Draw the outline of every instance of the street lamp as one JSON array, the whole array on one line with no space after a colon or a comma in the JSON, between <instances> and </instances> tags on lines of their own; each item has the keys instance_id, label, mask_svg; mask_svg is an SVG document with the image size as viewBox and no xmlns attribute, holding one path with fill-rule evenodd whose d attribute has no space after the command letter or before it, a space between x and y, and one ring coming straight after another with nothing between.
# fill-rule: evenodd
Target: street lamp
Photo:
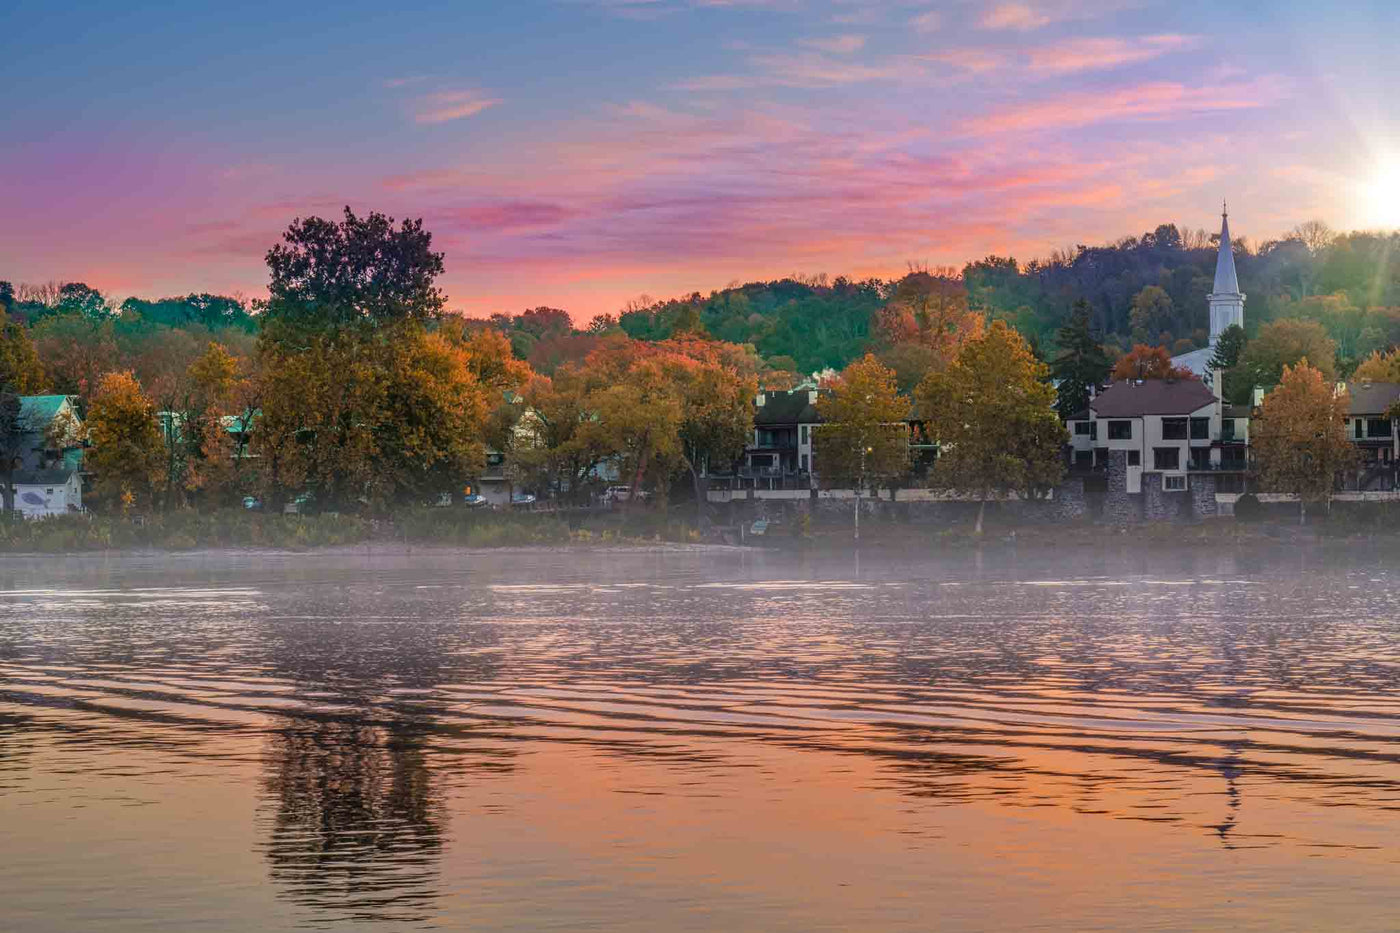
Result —
<instances>
[{"instance_id":1,"label":"street lamp","mask_svg":"<svg viewBox=\"0 0 1400 933\"><path fill-rule=\"evenodd\" d=\"M865 461L866 455L873 452L873 447L862 445L860 451L860 466L859 477L855 495L854 541L859 542L860 536L860 516L861 494L866 480L865 471Z\"/></svg>"}]
</instances>

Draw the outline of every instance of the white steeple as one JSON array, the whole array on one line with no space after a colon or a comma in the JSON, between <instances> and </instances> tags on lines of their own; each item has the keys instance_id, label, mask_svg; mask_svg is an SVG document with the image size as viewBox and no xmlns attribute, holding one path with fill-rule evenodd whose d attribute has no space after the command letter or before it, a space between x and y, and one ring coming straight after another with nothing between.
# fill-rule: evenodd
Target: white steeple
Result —
<instances>
[{"instance_id":1,"label":"white steeple","mask_svg":"<svg viewBox=\"0 0 1400 933\"><path fill-rule=\"evenodd\" d=\"M1222 209L1222 224L1213 291L1208 297L1210 304L1210 335L1209 342L1213 346L1226 328L1232 325L1243 326L1243 317L1245 296L1239 290L1232 250L1228 224L1228 212L1223 204Z\"/></svg>"}]
</instances>

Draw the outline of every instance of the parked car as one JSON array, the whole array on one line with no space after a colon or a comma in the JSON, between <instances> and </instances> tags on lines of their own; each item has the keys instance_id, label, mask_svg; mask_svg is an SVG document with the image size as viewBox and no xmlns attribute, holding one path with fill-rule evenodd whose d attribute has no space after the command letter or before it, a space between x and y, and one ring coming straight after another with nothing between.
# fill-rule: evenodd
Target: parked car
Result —
<instances>
[{"instance_id":1,"label":"parked car","mask_svg":"<svg viewBox=\"0 0 1400 933\"><path fill-rule=\"evenodd\" d=\"M484 495L478 494L471 494L464 497L463 504L469 508L481 508L489 505L488 501Z\"/></svg>"},{"instance_id":2,"label":"parked car","mask_svg":"<svg viewBox=\"0 0 1400 933\"><path fill-rule=\"evenodd\" d=\"M295 497L284 506L284 514L302 514L310 511L314 503L314 494L310 492L305 492Z\"/></svg>"},{"instance_id":3,"label":"parked car","mask_svg":"<svg viewBox=\"0 0 1400 933\"><path fill-rule=\"evenodd\" d=\"M258 497L252 496L245 496L242 501L243 508L247 510L261 511L263 507L263 503Z\"/></svg>"},{"instance_id":4,"label":"parked car","mask_svg":"<svg viewBox=\"0 0 1400 933\"><path fill-rule=\"evenodd\" d=\"M615 485L607 488L603 494L602 501L609 504L628 501L634 497L633 489L627 485ZM636 493L635 497L640 501L645 501L651 496L647 491L643 490Z\"/></svg>"},{"instance_id":5,"label":"parked car","mask_svg":"<svg viewBox=\"0 0 1400 933\"><path fill-rule=\"evenodd\" d=\"M516 493L511 496L511 506L526 506L535 504L537 500L535 495L527 493Z\"/></svg>"}]
</instances>

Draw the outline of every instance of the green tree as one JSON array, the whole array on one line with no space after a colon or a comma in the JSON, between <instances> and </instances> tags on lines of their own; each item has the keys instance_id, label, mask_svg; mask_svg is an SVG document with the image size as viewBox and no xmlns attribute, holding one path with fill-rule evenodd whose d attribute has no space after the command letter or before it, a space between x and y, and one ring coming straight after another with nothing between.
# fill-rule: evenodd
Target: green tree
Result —
<instances>
[{"instance_id":1,"label":"green tree","mask_svg":"<svg viewBox=\"0 0 1400 933\"><path fill-rule=\"evenodd\" d=\"M377 328L408 321L422 324L439 318L445 299L433 282L443 270L443 254L431 251L431 234L423 228L421 220L406 220L396 229L392 219L374 211L362 219L347 206L339 224L316 217L295 220L284 234L284 243L273 246L265 256L271 275L265 315L268 321L292 326L295 330L314 330L359 325Z\"/></svg>"},{"instance_id":2,"label":"green tree","mask_svg":"<svg viewBox=\"0 0 1400 933\"><path fill-rule=\"evenodd\" d=\"M1081 299L1076 302L1070 321L1056 333L1059 352L1051 365L1051 374L1058 381L1057 394L1057 411L1063 420L1088 408L1092 389L1104 382L1112 367L1112 362L1091 329L1091 308L1087 301Z\"/></svg>"},{"instance_id":3,"label":"green tree","mask_svg":"<svg viewBox=\"0 0 1400 933\"><path fill-rule=\"evenodd\" d=\"M1219 336L1209 365L1213 371L1222 372L1230 369L1239 364L1248 342L1245 331L1240 325L1230 324Z\"/></svg>"},{"instance_id":4,"label":"green tree","mask_svg":"<svg viewBox=\"0 0 1400 933\"><path fill-rule=\"evenodd\" d=\"M1323 373L1303 359L1293 366L1285 365L1278 385L1264 397L1259 416L1250 425L1250 439L1261 484L1265 490L1297 494L1300 502L1300 524L1305 522L1308 501L1325 501L1329 503L1339 477L1356 462L1356 450L1345 434L1349 401L1345 393L1337 394Z\"/></svg>"},{"instance_id":5,"label":"green tree","mask_svg":"<svg viewBox=\"0 0 1400 933\"><path fill-rule=\"evenodd\" d=\"M898 393L895 373L871 353L846 367L818 400L816 408L822 423L815 429L814 446L815 469L826 487L855 486L858 490L877 489L905 475L909 467L908 436L909 400Z\"/></svg>"},{"instance_id":6,"label":"green tree","mask_svg":"<svg viewBox=\"0 0 1400 933\"><path fill-rule=\"evenodd\" d=\"M986 336L970 342L946 372L931 374L916 392L918 409L940 447L940 456L931 473L932 486L979 497L976 533L982 533L986 499L1015 492L1028 498L1041 496L1062 478L1064 471L1064 446L1070 438L1052 407L1056 392L1045 382L1047 367L1034 358L1025 340L1003 322L995 321Z\"/></svg>"},{"instance_id":7,"label":"green tree","mask_svg":"<svg viewBox=\"0 0 1400 933\"><path fill-rule=\"evenodd\" d=\"M1173 302L1169 294L1162 288L1156 285L1149 285L1140 290L1132 301L1130 316L1133 339L1139 342L1146 342L1175 327L1175 312Z\"/></svg>"},{"instance_id":8,"label":"green tree","mask_svg":"<svg viewBox=\"0 0 1400 933\"><path fill-rule=\"evenodd\" d=\"M29 419L24 416L20 395L11 389L0 385L0 501L7 516L14 510L14 473L19 468L31 430Z\"/></svg>"}]
</instances>

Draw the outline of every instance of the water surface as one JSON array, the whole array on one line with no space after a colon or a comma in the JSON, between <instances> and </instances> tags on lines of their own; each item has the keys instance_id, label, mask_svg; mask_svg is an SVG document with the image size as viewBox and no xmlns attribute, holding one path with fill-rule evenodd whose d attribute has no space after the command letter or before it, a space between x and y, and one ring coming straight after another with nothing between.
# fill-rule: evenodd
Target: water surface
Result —
<instances>
[{"instance_id":1,"label":"water surface","mask_svg":"<svg viewBox=\"0 0 1400 933\"><path fill-rule=\"evenodd\" d=\"M1291 552L1123 554L1103 552L802 558L735 552L213 554L4 560L0 565L0 925L6 931L375 929L572 930L1396 930L1400 920L1400 588L1382 560Z\"/></svg>"}]
</instances>

